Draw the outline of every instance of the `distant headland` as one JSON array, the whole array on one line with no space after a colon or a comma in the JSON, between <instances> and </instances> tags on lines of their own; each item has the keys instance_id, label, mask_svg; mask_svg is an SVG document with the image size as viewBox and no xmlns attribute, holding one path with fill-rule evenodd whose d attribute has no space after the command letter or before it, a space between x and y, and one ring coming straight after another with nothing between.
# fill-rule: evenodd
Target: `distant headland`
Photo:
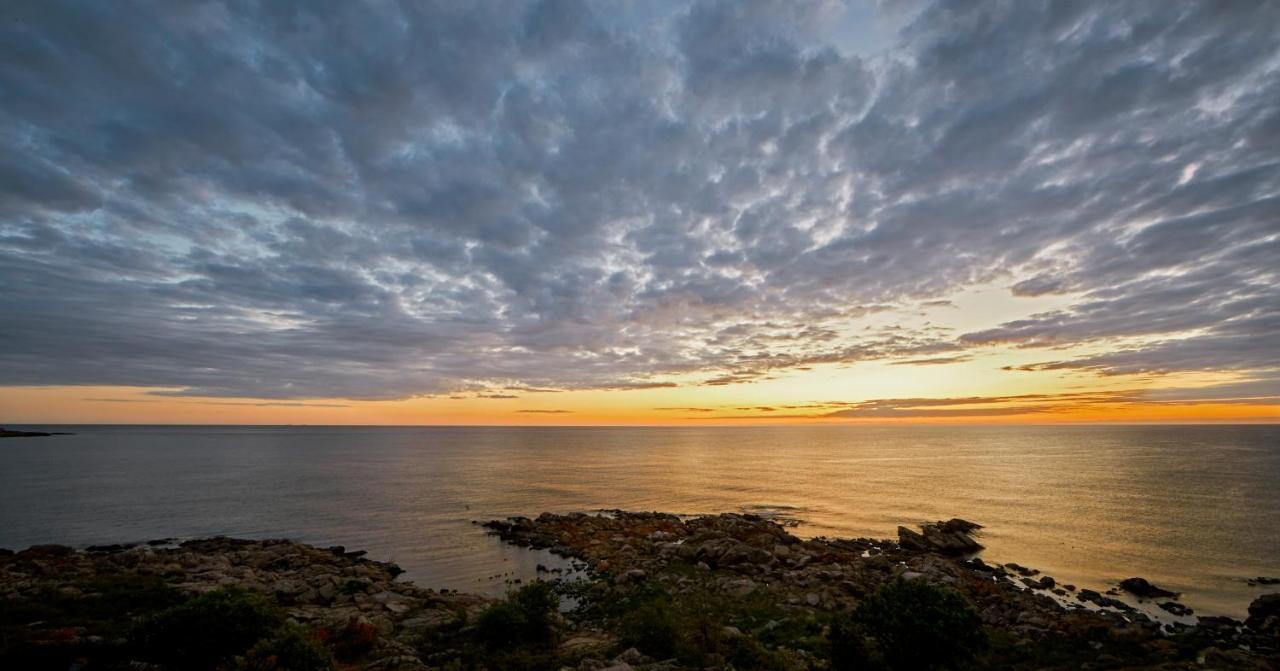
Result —
<instances>
[{"instance_id":1,"label":"distant headland","mask_svg":"<svg viewBox=\"0 0 1280 671\"><path fill-rule=\"evenodd\" d=\"M75 435L67 432L50 432L30 431L12 430L4 427L0 427L0 438L14 438L37 437L44 437L60 435Z\"/></svg>"}]
</instances>

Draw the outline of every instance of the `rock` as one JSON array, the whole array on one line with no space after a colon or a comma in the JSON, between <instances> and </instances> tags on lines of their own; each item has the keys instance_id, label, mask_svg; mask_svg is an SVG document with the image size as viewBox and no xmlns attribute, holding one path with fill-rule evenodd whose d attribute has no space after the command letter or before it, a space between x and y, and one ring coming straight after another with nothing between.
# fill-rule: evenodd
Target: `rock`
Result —
<instances>
[{"instance_id":1,"label":"rock","mask_svg":"<svg viewBox=\"0 0 1280 671\"><path fill-rule=\"evenodd\" d=\"M1005 568L1018 574L1024 576L1030 576L1039 574L1038 570L1029 568L1016 563L1011 562L1004 565Z\"/></svg>"},{"instance_id":2,"label":"rock","mask_svg":"<svg viewBox=\"0 0 1280 671\"><path fill-rule=\"evenodd\" d=\"M1116 599L1105 596L1093 590L1087 589L1081 589L1077 595L1077 599L1082 602L1089 602L1102 607L1107 607L1122 611L1128 612L1134 610L1132 606Z\"/></svg>"},{"instance_id":3,"label":"rock","mask_svg":"<svg viewBox=\"0 0 1280 671\"><path fill-rule=\"evenodd\" d=\"M1210 629L1237 629L1242 623L1230 617L1221 616L1199 616L1197 619L1198 626Z\"/></svg>"},{"instance_id":4,"label":"rock","mask_svg":"<svg viewBox=\"0 0 1280 671\"><path fill-rule=\"evenodd\" d=\"M965 554L979 551L984 547L969 536L969 532L981 526L957 518L947 522L922 525L920 534L901 525L897 529L899 545L904 549L915 551L930 551L945 554Z\"/></svg>"},{"instance_id":5,"label":"rock","mask_svg":"<svg viewBox=\"0 0 1280 671\"><path fill-rule=\"evenodd\" d=\"M616 644L616 638L597 632L585 632L565 640L560 647L561 654L571 657L582 657L592 655L600 655L605 653Z\"/></svg>"},{"instance_id":6,"label":"rock","mask_svg":"<svg viewBox=\"0 0 1280 671\"><path fill-rule=\"evenodd\" d=\"M1120 588L1141 598L1147 599L1151 599L1171 597L1176 597L1178 593L1162 589L1152 584L1144 578L1136 577L1123 580L1119 583Z\"/></svg>"},{"instance_id":7,"label":"rock","mask_svg":"<svg viewBox=\"0 0 1280 671\"><path fill-rule=\"evenodd\" d=\"M1280 621L1280 593L1262 595L1251 603L1248 610L1249 615L1246 621L1246 625L1253 629L1260 631L1269 631L1279 629Z\"/></svg>"},{"instance_id":8,"label":"rock","mask_svg":"<svg viewBox=\"0 0 1280 671\"><path fill-rule=\"evenodd\" d=\"M931 548L923 535L904 526L897 527L898 539L898 544L904 549L918 551L926 551Z\"/></svg>"},{"instance_id":9,"label":"rock","mask_svg":"<svg viewBox=\"0 0 1280 671\"><path fill-rule=\"evenodd\" d=\"M724 591L729 595L740 598L746 596L752 592L757 588L757 584L749 578L740 578L728 582L725 585Z\"/></svg>"},{"instance_id":10,"label":"rock","mask_svg":"<svg viewBox=\"0 0 1280 671\"><path fill-rule=\"evenodd\" d=\"M41 545L34 545L24 550L17 552L16 556L26 559L48 559L68 557L74 554L75 550L69 546L53 544L45 544Z\"/></svg>"},{"instance_id":11,"label":"rock","mask_svg":"<svg viewBox=\"0 0 1280 671\"><path fill-rule=\"evenodd\" d=\"M399 624L402 628L409 631L418 632L439 627L457 621L457 616L451 612L440 609L430 609L422 612L414 617L404 620Z\"/></svg>"},{"instance_id":12,"label":"rock","mask_svg":"<svg viewBox=\"0 0 1280 671\"><path fill-rule=\"evenodd\" d=\"M953 518L938 525L944 530L950 532L970 533L983 527L982 525L964 520L959 518Z\"/></svg>"},{"instance_id":13,"label":"rock","mask_svg":"<svg viewBox=\"0 0 1280 671\"><path fill-rule=\"evenodd\" d=\"M1246 582L1251 586L1267 586L1280 584L1280 578L1272 577L1259 576L1250 579Z\"/></svg>"},{"instance_id":14,"label":"rock","mask_svg":"<svg viewBox=\"0 0 1280 671\"><path fill-rule=\"evenodd\" d=\"M1177 616L1188 616L1194 613L1193 609L1173 601L1168 601L1157 604L1160 608L1168 612Z\"/></svg>"},{"instance_id":15,"label":"rock","mask_svg":"<svg viewBox=\"0 0 1280 671\"><path fill-rule=\"evenodd\" d=\"M1051 576L1044 576L1038 579L1027 577L1021 578L1021 582L1029 588L1036 589L1041 589L1048 590L1053 589L1056 585L1056 581Z\"/></svg>"},{"instance_id":16,"label":"rock","mask_svg":"<svg viewBox=\"0 0 1280 671\"><path fill-rule=\"evenodd\" d=\"M936 526L928 525L923 528L925 540L937 551L948 554L965 554L979 551L984 547L965 532L959 531L948 531Z\"/></svg>"}]
</instances>

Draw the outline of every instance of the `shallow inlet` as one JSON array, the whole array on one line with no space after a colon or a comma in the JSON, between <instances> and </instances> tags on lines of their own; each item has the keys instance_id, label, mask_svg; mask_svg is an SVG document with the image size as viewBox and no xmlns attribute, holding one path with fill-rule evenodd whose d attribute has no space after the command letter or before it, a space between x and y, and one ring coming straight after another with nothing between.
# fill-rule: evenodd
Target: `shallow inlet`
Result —
<instances>
[{"instance_id":1,"label":"shallow inlet","mask_svg":"<svg viewBox=\"0 0 1280 671\"><path fill-rule=\"evenodd\" d=\"M520 514L613 508L698 513L747 510L803 521L791 531L800 535L893 537L897 525L958 516L984 523L985 559L1031 565L1062 581L1102 590L1129 576L1141 576L1176 592L1201 614L1241 615L1260 590L1245 579L1280 572L1280 428L1264 426L912 427L586 428L83 427L66 428L77 435L4 442L0 461L0 546L14 548L51 541L76 545L220 534L250 537L286 537L317 544L343 544L401 564L423 586L497 593L513 578L528 579L549 557L502 545L471 522Z\"/></svg>"}]
</instances>

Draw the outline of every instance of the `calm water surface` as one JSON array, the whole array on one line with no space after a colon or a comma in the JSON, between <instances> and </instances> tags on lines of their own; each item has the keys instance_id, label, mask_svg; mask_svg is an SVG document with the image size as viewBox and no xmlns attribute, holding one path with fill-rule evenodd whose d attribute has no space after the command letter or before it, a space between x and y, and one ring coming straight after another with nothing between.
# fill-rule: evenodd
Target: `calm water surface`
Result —
<instances>
[{"instance_id":1,"label":"calm water surface","mask_svg":"<svg viewBox=\"0 0 1280 671\"><path fill-rule=\"evenodd\" d=\"M544 556L500 545L470 522L511 515L616 508L694 513L750 511L800 518L799 535L894 537L897 525L957 516L984 523L985 559L1033 565L1063 581L1102 589L1135 574L1185 594L1183 601L1203 612L1241 615L1260 589L1245 585L1247 576L1280 575L1280 426L969 427L556 428L79 427L74 436L0 441L0 546L15 548L49 541L76 545L219 534L249 537L287 537L318 544L343 544L401 564L420 585L494 593L507 577L528 577Z\"/></svg>"}]
</instances>

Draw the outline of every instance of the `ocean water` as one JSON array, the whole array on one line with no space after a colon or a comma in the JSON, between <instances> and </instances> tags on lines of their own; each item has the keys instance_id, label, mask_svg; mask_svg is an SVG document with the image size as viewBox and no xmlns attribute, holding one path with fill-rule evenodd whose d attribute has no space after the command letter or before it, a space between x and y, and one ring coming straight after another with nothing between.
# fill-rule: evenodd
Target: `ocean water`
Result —
<instances>
[{"instance_id":1,"label":"ocean water","mask_svg":"<svg viewBox=\"0 0 1280 671\"><path fill-rule=\"evenodd\" d=\"M0 548L54 542L75 545L222 534L246 537L287 537L322 545L341 544L398 562L419 585L499 594L512 577L528 578L547 555L502 545L471 522L515 515L617 508L692 513L748 511L799 521L798 535L895 537L896 526L958 516L984 524L985 559L1031 565L1060 580L1102 590L1129 576L1142 576L1175 591L1202 614L1241 615L1262 589L1245 584L1252 575L1280 576L1280 426L1075 426L1067 427L881 426L806 426L726 428L561 428L76 426L74 436L0 440Z\"/></svg>"}]
</instances>

